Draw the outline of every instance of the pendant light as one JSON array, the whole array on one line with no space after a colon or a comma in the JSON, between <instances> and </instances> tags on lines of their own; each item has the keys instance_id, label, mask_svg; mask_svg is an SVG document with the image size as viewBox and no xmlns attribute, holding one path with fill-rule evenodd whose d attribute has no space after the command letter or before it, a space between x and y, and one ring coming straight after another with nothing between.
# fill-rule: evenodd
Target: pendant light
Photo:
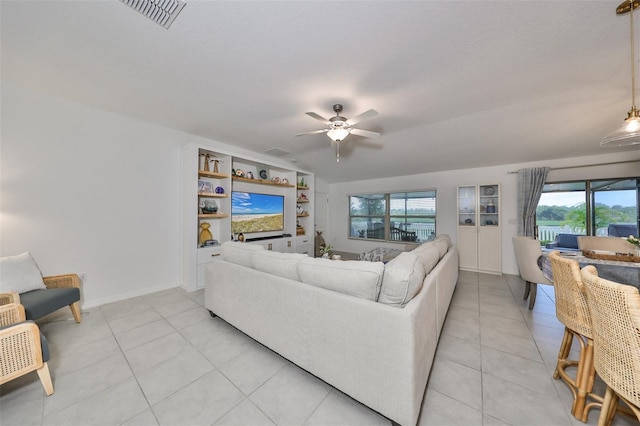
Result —
<instances>
[{"instance_id":1,"label":"pendant light","mask_svg":"<svg viewBox=\"0 0 640 426\"><path fill-rule=\"evenodd\" d=\"M640 0L626 0L617 7L616 12L618 14L629 13L630 17L631 63L632 99L632 106L624 123L619 129L607 135L600 145L604 147L615 147L632 145L636 144L640 144L640 112L636 106L635 101L635 56L634 33L634 10L640 6Z\"/></svg>"}]
</instances>

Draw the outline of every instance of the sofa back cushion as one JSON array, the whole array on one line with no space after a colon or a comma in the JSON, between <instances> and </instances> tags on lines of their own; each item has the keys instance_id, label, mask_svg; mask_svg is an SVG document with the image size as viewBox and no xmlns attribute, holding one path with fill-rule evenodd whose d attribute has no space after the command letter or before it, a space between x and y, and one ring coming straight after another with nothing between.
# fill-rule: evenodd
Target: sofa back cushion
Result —
<instances>
[{"instance_id":1,"label":"sofa back cushion","mask_svg":"<svg viewBox=\"0 0 640 426\"><path fill-rule=\"evenodd\" d=\"M284 253L265 250L261 250L257 251L252 251L251 256L254 269L274 275L298 281L301 281L297 270L298 263L302 260L308 258L307 254L293 253Z\"/></svg>"},{"instance_id":2,"label":"sofa back cushion","mask_svg":"<svg viewBox=\"0 0 640 426\"><path fill-rule=\"evenodd\" d=\"M446 239L442 238L436 238L433 242L434 245L439 251L440 258L444 256L448 250L449 248L449 243Z\"/></svg>"},{"instance_id":3,"label":"sofa back cushion","mask_svg":"<svg viewBox=\"0 0 640 426\"><path fill-rule=\"evenodd\" d=\"M298 264L298 273L303 283L335 291L368 300L377 302L385 266L380 262L343 261L318 258L308 258L301 260Z\"/></svg>"},{"instance_id":4,"label":"sofa back cushion","mask_svg":"<svg viewBox=\"0 0 640 426\"><path fill-rule=\"evenodd\" d=\"M414 250L410 252L418 256L425 270L425 274L429 274L431 271L439 261L441 257L439 248L435 244L431 243L425 243Z\"/></svg>"},{"instance_id":5,"label":"sofa back cushion","mask_svg":"<svg viewBox=\"0 0 640 426\"><path fill-rule=\"evenodd\" d=\"M222 255L224 260L244 266L249 267L253 267L253 264L251 254L259 250L264 251L264 247L262 245L245 243L232 241L229 241L222 244Z\"/></svg>"},{"instance_id":6,"label":"sofa back cushion","mask_svg":"<svg viewBox=\"0 0 640 426\"><path fill-rule=\"evenodd\" d=\"M426 274L422 262L418 256L412 252L404 252L385 265L383 280L379 298L379 302L393 306L399 307L403 307L421 290Z\"/></svg>"}]
</instances>

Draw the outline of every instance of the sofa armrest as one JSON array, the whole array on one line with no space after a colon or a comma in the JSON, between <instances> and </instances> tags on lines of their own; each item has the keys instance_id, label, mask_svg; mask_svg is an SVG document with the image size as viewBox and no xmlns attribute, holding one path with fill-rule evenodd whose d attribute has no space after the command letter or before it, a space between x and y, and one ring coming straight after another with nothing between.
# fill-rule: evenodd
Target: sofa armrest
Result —
<instances>
[{"instance_id":1,"label":"sofa armrest","mask_svg":"<svg viewBox=\"0 0 640 426\"><path fill-rule=\"evenodd\" d=\"M545 244L545 248L551 249L555 249L558 248L558 242L556 241L552 241L554 242L547 243Z\"/></svg>"},{"instance_id":2,"label":"sofa armrest","mask_svg":"<svg viewBox=\"0 0 640 426\"><path fill-rule=\"evenodd\" d=\"M80 277L76 274L65 274L62 275L43 277L43 280L46 287L50 289L53 288L80 288Z\"/></svg>"},{"instance_id":3,"label":"sofa armrest","mask_svg":"<svg viewBox=\"0 0 640 426\"><path fill-rule=\"evenodd\" d=\"M20 298L18 293L16 292L8 292L4 293L0 293L0 306L9 304L13 303L18 304L20 304Z\"/></svg>"}]
</instances>

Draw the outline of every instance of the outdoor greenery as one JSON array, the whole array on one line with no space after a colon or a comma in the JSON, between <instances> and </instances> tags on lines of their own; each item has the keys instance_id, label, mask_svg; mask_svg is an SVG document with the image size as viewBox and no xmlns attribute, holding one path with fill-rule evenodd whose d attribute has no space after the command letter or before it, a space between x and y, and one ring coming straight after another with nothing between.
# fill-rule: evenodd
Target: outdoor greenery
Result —
<instances>
[{"instance_id":1,"label":"outdoor greenery","mask_svg":"<svg viewBox=\"0 0 640 426\"><path fill-rule=\"evenodd\" d=\"M567 225L573 228L580 228L584 229L586 226L586 206L584 202L575 206L570 207L564 206L553 206L539 205L536 211L537 223L540 225ZM602 228L614 223L636 223L636 208L632 206L623 207L619 205L609 206L597 203L595 207L595 220L596 228Z\"/></svg>"}]
</instances>

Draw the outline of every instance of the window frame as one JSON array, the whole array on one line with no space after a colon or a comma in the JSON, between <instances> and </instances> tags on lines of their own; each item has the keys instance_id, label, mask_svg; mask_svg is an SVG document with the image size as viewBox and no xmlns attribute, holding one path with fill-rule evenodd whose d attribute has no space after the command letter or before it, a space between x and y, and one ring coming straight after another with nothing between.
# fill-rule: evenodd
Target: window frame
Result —
<instances>
[{"instance_id":1,"label":"window frame","mask_svg":"<svg viewBox=\"0 0 640 426\"><path fill-rule=\"evenodd\" d=\"M434 239L437 233L437 188L428 189L348 194L348 239L367 241L398 243L402 244L413 243L417 244ZM384 214L353 214L352 207L352 197L361 198L377 197L384 201ZM407 209L407 200L420 198L433 199L433 214L411 214ZM433 223L433 227L429 226L423 230L417 231L407 227L409 219L419 219L414 223ZM391 200L397 200L404 199L404 212L400 214L391 211ZM383 233L381 238L370 237L371 234L376 235L380 228L368 228L378 222L373 221L377 219L381 220ZM354 219L367 219L367 229L363 230L353 226ZM394 218L399 219L405 226L393 227L391 222ZM421 197L411 197L411 194L425 194Z\"/></svg>"},{"instance_id":2,"label":"window frame","mask_svg":"<svg viewBox=\"0 0 640 426\"><path fill-rule=\"evenodd\" d=\"M562 185L583 184L584 188L579 188L556 191L546 191L543 189L542 194L546 193L561 192L584 192L585 218L585 234L590 236L599 234L596 225L596 213L595 209L596 195L599 191L594 184L611 181L611 182L620 181L631 181L635 180L637 185L636 194L637 201L636 206L638 227L640 227L640 177L622 177L620 178L609 178L581 179L561 181L550 181L545 183L545 186ZM535 232L536 238L541 238L537 214L535 220L536 227Z\"/></svg>"}]
</instances>

